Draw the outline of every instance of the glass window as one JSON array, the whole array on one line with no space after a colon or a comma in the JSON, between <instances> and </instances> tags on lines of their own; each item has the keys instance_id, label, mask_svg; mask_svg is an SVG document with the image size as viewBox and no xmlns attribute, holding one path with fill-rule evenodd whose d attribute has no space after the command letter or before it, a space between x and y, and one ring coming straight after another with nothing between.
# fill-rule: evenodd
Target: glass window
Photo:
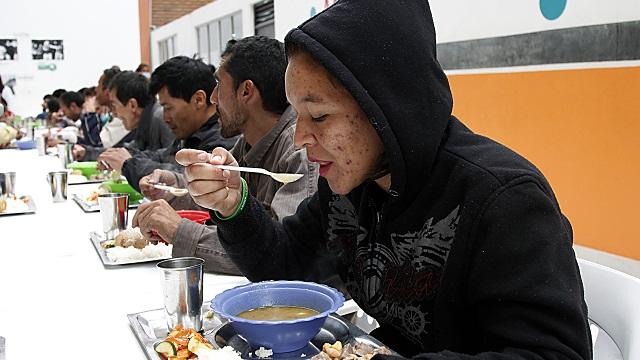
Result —
<instances>
[{"instance_id":1,"label":"glass window","mask_svg":"<svg viewBox=\"0 0 640 360\"><path fill-rule=\"evenodd\" d=\"M175 35L163 40L158 42L159 52L159 57L160 63L163 63L170 58L175 56L176 51L175 46Z\"/></svg>"},{"instance_id":2,"label":"glass window","mask_svg":"<svg viewBox=\"0 0 640 360\"><path fill-rule=\"evenodd\" d=\"M233 33L235 39L240 39L243 37L242 24L242 18L241 13L237 13L233 15L232 20L232 35Z\"/></svg>"},{"instance_id":3,"label":"glass window","mask_svg":"<svg viewBox=\"0 0 640 360\"><path fill-rule=\"evenodd\" d=\"M208 30L209 30L209 56L210 63L217 65L219 62L220 55L223 48L220 47L219 24L217 21L209 24Z\"/></svg>"},{"instance_id":4,"label":"glass window","mask_svg":"<svg viewBox=\"0 0 640 360\"><path fill-rule=\"evenodd\" d=\"M274 14L274 7L273 0L265 0L255 4L254 7L254 24L255 34L258 35L266 36L271 38L275 37Z\"/></svg>"},{"instance_id":5,"label":"glass window","mask_svg":"<svg viewBox=\"0 0 640 360\"><path fill-rule=\"evenodd\" d=\"M208 29L208 25L204 25L197 28L198 48L198 56L206 63L210 63L209 54L209 48Z\"/></svg>"},{"instance_id":6,"label":"glass window","mask_svg":"<svg viewBox=\"0 0 640 360\"><path fill-rule=\"evenodd\" d=\"M242 37L242 25L241 12L232 14L200 26L196 28L198 48L198 54L204 61L217 66L219 62L220 55L226 46L227 41L233 38L238 39Z\"/></svg>"},{"instance_id":7,"label":"glass window","mask_svg":"<svg viewBox=\"0 0 640 360\"><path fill-rule=\"evenodd\" d=\"M225 49L224 48L228 40L232 39L233 29L232 22L232 18L231 16L220 19L220 29L221 45L221 49Z\"/></svg>"}]
</instances>

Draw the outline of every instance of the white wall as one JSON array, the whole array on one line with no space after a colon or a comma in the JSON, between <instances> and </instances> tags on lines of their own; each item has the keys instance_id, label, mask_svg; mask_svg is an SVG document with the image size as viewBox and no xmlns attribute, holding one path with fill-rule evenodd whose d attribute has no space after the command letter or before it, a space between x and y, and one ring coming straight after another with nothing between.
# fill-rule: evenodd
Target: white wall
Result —
<instances>
[{"instance_id":1,"label":"white wall","mask_svg":"<svg viewBox=\"0 0 640 360\"><path fill-rule=\"evenodd\" d=\"M275 28L276 38L282 41L288 32L310 18L312 14L318 13L325 9L327 5L332 5L337 0L274 0L275 24Z\"/></svg>"},{"instance_id":2,"label":"white wall","mask_svg":"<svg viewBox=\"0 0 640 360\"><path fill-rule=\"evenodd\" d=\"M640 20L640 0L619 0L613 1L591 0L573 0L568 2L562 16L554 20L547 20L542 14L539 0L516 1L500 0L430 0L431 7L436 28L438 42L449 42L518 34L562 28L629 21ZM187 15L153 31L151 35L152 63L158 66L158 41L177 34L177 55L191 56L197 52L197 37L195 28L200 25L240 10L243 15L243 36L253 35L253 5L259 0L217 0ZM282 41L290 29L299 25L312 15L325 9L327 5L333 4L336 0L274 0L275 22L275 37ZM394 6L391 0L388 6Z\"/></svg>"},{"instance_id":3,"label":"white wall","mask_svg":"<svg viewBox=\"0 0 640 360\"><path fill-rule=\"evenodd\" d=\"M176 47L176 55L193 56L198 51L196 27L239 11L242 11L243 25L243 37L254 35L254 20L253 5L261 0L217 0L169 23L155 29L151 33L151 52L152 64L155 69L159 64L159 49L158 42L175 35ZM310 17L312 11L319 12L325 9L326 4L332 4L337 0L274 0L275 24L275 37L282 41L290 29L298 25Z\"/></svg>"},{"instance_id":4,"label":"white wall","mask_svg":"<svg viewBox=\"0 0 640 360\"><path fill-rule=\"evenodd\" d=\"M191 57L198 52L196 27L212 21L240 11L242 12L242 25L243 37L254 34L254 25L253 4L261 0L217 0L156 29L151 32L151 61L154 68L160 65L158 42L175 35L175 56L182 55Z\"/></svg>"},{"instance_id":5,"label":"white wall","mask_svg":"<svg viewBox=\"0 0 640 360\"><path fill-rule=\"evenodd\" d=\"M0 73L4 79L11 74L17 77L15 113L25 116L34 115L39 112L43 96L58 88L76 91L81 88L96 85L99 77L104 69L116 64L126 69L134 69L140 63L140 47L138 2L133 0L59 0L55 1L35 0L2 0L0 7L0 38L18 38L19 61L0 61ZM62 39L64 43L64 60L60 61L31 60L31 39ZM38 64L56 64L56 71L38 70Z\"/></svg>"},{"instance_id":6,"label":"white wall","mask_svg":"<svg viewBox=\"0 0 640 360\"><path fill-rule=\"evenodd\" d=\"M431 0L430 2L436 28L438 42L449 42L518 34L564 28L629 21L640 20L640 0L617 0L613 1L591 0L568 0L563 14L555 20L547 20L541 13L539 0L516 1L502 0Z\"/></svg>"}]
</instances>

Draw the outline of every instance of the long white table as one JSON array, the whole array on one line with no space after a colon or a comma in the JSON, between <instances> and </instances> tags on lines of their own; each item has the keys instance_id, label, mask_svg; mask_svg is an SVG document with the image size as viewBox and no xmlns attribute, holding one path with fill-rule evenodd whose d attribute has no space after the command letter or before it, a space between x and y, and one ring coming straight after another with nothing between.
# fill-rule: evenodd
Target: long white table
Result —
<instances>
[{"instance_id":1,"label":"long white table","mask_svg":"<svg viewBox=\"0 0 640 360\"><path fill-rule=\"evenodd\" d=\"M84 213L70 197L70 193L87 191L99 185L69 185L69 199L63 203L53 203L46 179L47 172L62 169L57 157L37 155L36 150L0 150L0 171L16 171L16 195L30 195L36 203L37 213L32 215L0 216L0 335L6 339L6 360L58 358L79 359L145 359L144 354L129 326L126 314L162 308L161 272L151 263L115 268L104 268L89 239L89 232L101 230L100 213ZM204 299L208 300L225 289L248 282L244 277L204 274ZM135 211L130 211L129 216L130 222Z\"/></svg>"}]
</instances>

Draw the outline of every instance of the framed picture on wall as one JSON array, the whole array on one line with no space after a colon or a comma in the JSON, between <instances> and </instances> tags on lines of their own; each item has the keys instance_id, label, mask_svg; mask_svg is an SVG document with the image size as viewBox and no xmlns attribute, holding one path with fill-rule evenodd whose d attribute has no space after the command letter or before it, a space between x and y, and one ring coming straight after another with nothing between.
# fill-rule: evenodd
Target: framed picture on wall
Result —
<instances>
[{"instance_id":1,"label":"framed picture on wall","mask_svg":"<svg viewBox=\"0 0 640 360\"><path fill-rule=\"evenodd\" d=\"M64 60L64 51L63 40L52 40L49 39L45 40L32 40L32 60Z\"/></svg>"},{"instance_id":2,"label":"framed picture on wall","mask_svg":"<svg viewBox=\"0 0 640 360\"><path fill-rule=\"evenodd\" d=\"M0 39L0 61L7 61L18 60L18 54L17 39Z\"/></svg>"}]
</instances>

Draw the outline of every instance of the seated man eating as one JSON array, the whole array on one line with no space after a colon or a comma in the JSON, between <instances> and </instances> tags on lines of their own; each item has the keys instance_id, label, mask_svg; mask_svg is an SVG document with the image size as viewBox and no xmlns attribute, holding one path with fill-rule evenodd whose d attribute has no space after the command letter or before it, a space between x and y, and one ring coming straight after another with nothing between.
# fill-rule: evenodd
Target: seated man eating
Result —
<instances>
[{"instance_id":1,"label":"seated man eating","mask_svg":"<svg viewBox=\"0 0 640 360\"><path fill-rule=\"evenodd\" d=\"M286 95L298 115L294 144L307 149L309 159L321 165L317 193L301 203L294 214L275 222L236 172L215 168L215 164L237 165L236 157L221 147L210 153L184 149L175 156L184 166L190 194L198 204L211 210L221 244L243 274L251 280L284 279L323 281L323 270L339 276L358 305L381 324L372 334L403 356L419 359L591 359L592 354L588 319L580 274L572 247L572 231L547 180L534 165L510 149L471 131L452 114L453 102L448 81L437 60L435 29L427 0L406 0L393 6L382 0L341 0L288 33L285 40L287 54ZM398 358L391 355L376 355L375 359Z\"/></svg>"},{"instance_id":2,"label":"seated man eating","mask_svg":"<svg viewBox=\"0 0 640 360\"><path fill-rule=\"evenodd\" d=\"M221 64L216 73L217 85L210 99L217 107L220 118L222 136L228 137L242 134L231 151L242 166L259 167L275 172L297 173L305 175L302 180L284 185L268 177L242 172L242 177L249 186L249 191L276 221L294 213L296 208L302 200L312 195L317 189L317 166L309 162L304 149L296 149L293 143L296 115L287 102L284 89L284 75L287 62L283 44L276 40L261 36L253 36L229 43L222 56ZM173 256L195 256L205 259L206 271L236 274L240 273L219 243L215 226L202 225L180 218L173 208L186 209L196 206L189 196L170 198L171 205L164 200L157 200L139 207L133 220L134 226L139 226L146 237L156 241L160 237L173 244ZM167 195L151 186L150 182L162 182L181 187L187 185L183 176L164 170L156 170L152 175L142 178L139 186L148 198L159 198Z\"/></svg>"}]
</instances>

